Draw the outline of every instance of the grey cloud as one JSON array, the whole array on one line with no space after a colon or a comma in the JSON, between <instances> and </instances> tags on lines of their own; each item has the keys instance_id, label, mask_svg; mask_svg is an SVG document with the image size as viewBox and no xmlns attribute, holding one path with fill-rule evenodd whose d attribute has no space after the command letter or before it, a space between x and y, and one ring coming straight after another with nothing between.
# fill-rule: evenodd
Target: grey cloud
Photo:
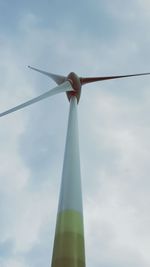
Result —
<instances>
[{"instance_id":1,"label":"grey cloud","mask_svg":"<svg viewBox=\"0 0 150 267\"><path fill-rule=\"evenodd\" d=\"M13 241L11 240L7 240L0 242L0 258L3 259L11 256L13 252Z\"/></svg>"}]
</instances>

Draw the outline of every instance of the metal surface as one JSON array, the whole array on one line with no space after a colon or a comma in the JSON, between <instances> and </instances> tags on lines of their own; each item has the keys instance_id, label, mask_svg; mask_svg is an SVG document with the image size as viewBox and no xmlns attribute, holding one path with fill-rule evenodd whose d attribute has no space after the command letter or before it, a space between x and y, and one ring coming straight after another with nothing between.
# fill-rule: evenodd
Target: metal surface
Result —
<instances>
[{"instance_id":1,"label":"metal surface","mask_svg":"<svg viewBox=\"0 0 150 267\"><path fill-rule=\"evenodd\" d=\"M66 77L64 76L59 75L47 72L30 66L27 67L29 68L40 73L45 75L51 78L52 79L59 85L65 82L66 81Z\"/></svg>"},{"instance_id":2,"label":"metal surface","mask_svg":"<svg viewBox=\"0 0 150 267\"><path fill-rule=\"evenodd\" d=\"M80 162L78 132L77 109L77 97L71 97L70 102L70 109L68 123L68 127L66 141L64 160L61 186L59 202L57 219L55 237L54 243L52 263L52 267L84 267L85 265L84 233L83 226L83 220L82 197L81 185Z\"/></svg>"},{"instance_id":3,"label":"metal surface","mask_svg":"<svg viewBox=\"0 0 150 267\"><path fill-rule=\"evenodd\" d=\"M67 76L67 80L71 82L69 83L71 83L74 90L75 91L69 92L67 92L67 96L69 100L69 102L72 96L76 96L77 100L77 104L79 102L81 93L81 84L80 79L76 73L72 72Z\"/></svg>"},{"instance_id":4,"label":"metal surface","mask_svg":"<svg viewBox=\"0 0 150 267\"><path fill-rule=\"evenodd\" d=\"M137 74L133 74L125 75L109 76L97 77L92 77L80 78L80 81L82 85L84 85L88 83L98 82L99 81L110 80L115 79L126 78L130 77L141 76L150 75L150 73L141 73Z\"/></svg>"},{"instance_id":5,"label":"metal surface","mask_svg":"<svg viewBox=\"0 0 150 267\"><path fill-rule=\"evenodd\" d=\"M0 112L0 117L7 115L16 111L24 108L28 106L38 102L44 99L49 97L60 93L69 91L73 91L73 89L71 83L68 81L66 81L66 82L52 89L47 92L46 92L43 94L28 101L14 107L1 113Z\"/></svg>"}]
</instances>

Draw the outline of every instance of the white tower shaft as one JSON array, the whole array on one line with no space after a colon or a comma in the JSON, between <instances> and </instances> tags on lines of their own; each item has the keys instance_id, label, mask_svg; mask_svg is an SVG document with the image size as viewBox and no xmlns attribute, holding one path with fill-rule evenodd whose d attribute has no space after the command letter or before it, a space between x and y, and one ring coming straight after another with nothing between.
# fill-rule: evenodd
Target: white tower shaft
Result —
<instances>
[{"instance_id":1,"label":"white tower shaft","mask_svg":"<svg viewBox=\"0 0 150 267\"><path fill-rule=\"evenodd\" d=\"M81 185L80 162L78 132L77 107L77 97L71 97L70 102L70 109L68 123L68 127L66 141L64 160L62 178L60 194L58 211L56 228L54 245L52 263L52 267L84 267L85 265L84 235L83 222L82 197Z\"/></svg>"}]
</instances>

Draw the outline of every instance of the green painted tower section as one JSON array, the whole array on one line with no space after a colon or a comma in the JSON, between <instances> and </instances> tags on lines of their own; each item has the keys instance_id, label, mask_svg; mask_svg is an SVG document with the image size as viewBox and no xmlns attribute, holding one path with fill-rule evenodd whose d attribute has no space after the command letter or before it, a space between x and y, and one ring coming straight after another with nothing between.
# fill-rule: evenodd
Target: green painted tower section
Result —
<instances>
[{"instance_id":1,"label":"green painted tower section","mask_svg":"<svg viewBox=\"0 0 150 267\"><path fill-rule=\"evenodd\" d=\"M68 123L68 127L66 141L64 160L62 178L57 219L55 235L53 251L52 262L52 267L85 267L85 259L84 236L83 218L82 199L81 181L80 166L79 144L78 139L78 131L77 108L77 97L71 97L70 102L70 109Z\"/></svg>"}]
</instances>

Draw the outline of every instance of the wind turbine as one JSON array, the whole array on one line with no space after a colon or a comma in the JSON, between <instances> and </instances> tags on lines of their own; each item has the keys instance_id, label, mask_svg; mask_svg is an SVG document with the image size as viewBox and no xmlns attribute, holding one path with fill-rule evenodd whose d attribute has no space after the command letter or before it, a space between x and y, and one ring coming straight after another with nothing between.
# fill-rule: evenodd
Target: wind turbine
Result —
<instances>
[{"instance_id":1,"label":"wind turbine","mask_svg":"<svg viewBox=\"0 0 150 267\"><path fill-rule=\"evenodd\" d=\"M80 164L80 159L78 137L78 129L77 106L80 100L81 88L84 84L100 81L123 78L146 75L150 75L150 73L143 73L127 75L108 76L100 77L86 77L88 78L79 77L73 71L67 76L62 76L54 74L35 68L28 66L31 69L46 75L54 80L58 86L26 102L0 113L0 117L4 116L28 106L49 97L59 93L66 92L70 103L70 107L66 140L64 159L59 201L56 225L52 261L52 267L85 267L85 258L84 235L83 216L81 183Z\"/></svg>"}]
</instances>

